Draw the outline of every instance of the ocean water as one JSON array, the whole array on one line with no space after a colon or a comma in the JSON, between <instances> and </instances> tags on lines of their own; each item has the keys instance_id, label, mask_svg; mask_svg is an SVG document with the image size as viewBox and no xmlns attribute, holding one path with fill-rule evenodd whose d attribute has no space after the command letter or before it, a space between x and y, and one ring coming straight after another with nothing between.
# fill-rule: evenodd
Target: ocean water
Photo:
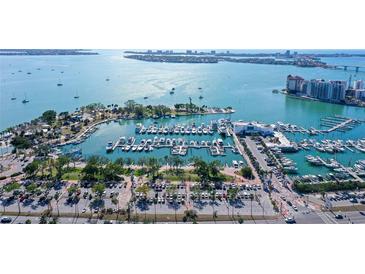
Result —
<instances>
[{"instance_id":1,"label":"ocean water","mask_svg":"<svg viewBox=\"0 0 365 274\"><path fill-rule=\"evenodd\" d=\"M255 120L269 123L279 121L295 124L306 127L319 127L320 118L337 114L354 118L365 119L365 108L361 108L301 100L288 97L281 94L273 94L271 90L284 88L287 74L296 74L308 79L317 78L340 80L348 80L351 74L353 79L365 79L365 69L359 72L316 68L302 68L291 66L282 66L251 64L222 63L214 64L187 64L149 63L123 58L123 50L97 50L101 55L87 56L0 56L0 130L21 122L28 121L40 115L47 109L54 109L58 111L71 111L83 105L96 102L107 104L113 103L122 104L130 98L144 104L163 104L172 105L176 103L188 102L190 96L195 104L224 107L231 106L237 111L231 116L231 120ZM86 153L101 152L105 147L105 141L121 135L124 126L119 126L97 133L89 148L82 149ZM333 64L344 64L365 66L365 58L353 57L349 58L327 58L323 60ZM361 138L365 137L365 124L347 133L334 133L338 139ZM311 172L300 159L304 157L297 156L299 169ZM21 103L25 96L30 101L27 105ZM168 94L173 86L175 90L175 95ZM95 137L104 132L105 136L100 139ZM75 94L79 95L80 99L74 99ZM14 96L18 99L13 101L9 99ZM62 82L63 86L58 88L57 84ZM203 117L208 121L212 117ZM147 101L142 98L148 96ZM125 135L132 134L126 131ZM199 95L204 98L199 100Z\"/></svg>"}]
</instances>

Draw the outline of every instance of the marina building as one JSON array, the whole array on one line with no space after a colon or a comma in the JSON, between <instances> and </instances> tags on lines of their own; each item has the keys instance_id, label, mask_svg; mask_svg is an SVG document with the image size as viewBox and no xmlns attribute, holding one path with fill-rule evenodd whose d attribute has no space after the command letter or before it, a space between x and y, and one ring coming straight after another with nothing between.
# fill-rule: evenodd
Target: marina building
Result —
<instances>
[{"instance_id":1,"label":"marina building","mask_svg":"<svg viewBox=\"0 0 365 274\"><path fill-rule=\"evenodd\" d=\"M274 127L270 125L266 125L255 122L234 122L233 125L235 134L239 136L252 135L253 135L272 136L274 133Z\"/></svg>"}]
</instances>

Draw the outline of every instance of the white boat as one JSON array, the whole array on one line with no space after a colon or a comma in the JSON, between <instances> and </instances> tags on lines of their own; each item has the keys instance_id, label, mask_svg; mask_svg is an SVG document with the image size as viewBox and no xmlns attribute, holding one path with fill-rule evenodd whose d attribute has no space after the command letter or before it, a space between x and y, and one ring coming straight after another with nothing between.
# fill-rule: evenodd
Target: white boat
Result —
<instances>
[{"instance_id":1,"label":"white boat","mask_svg":"<svg viewBox=\"0 0 365 274\"><path fill-rule=\"evenodd\" d=\"M239 166L238 162L235 160L233 160L232 163L234 168L238 168Z\"/></svg>"},{"instance_id":2,"label":"white boat","mask_svg":"<svg viewBox=\"0 0 365 274\"><path fill-rule=\"evenodd\" d=\"M222 139L217 139L217 143L219 146L223 146L224 144Z\"/></svg>"},{"instance_id":3,"label":"white boat","mask_svg":"<svg viewBox=\"0 0 365 274\"><path fill-rule=\"evenodd\" d=\"M106 150L107 152L111 152L113 149L113 142L108 142L107 147L106 145Z\"/></svg>"}]
</instances>

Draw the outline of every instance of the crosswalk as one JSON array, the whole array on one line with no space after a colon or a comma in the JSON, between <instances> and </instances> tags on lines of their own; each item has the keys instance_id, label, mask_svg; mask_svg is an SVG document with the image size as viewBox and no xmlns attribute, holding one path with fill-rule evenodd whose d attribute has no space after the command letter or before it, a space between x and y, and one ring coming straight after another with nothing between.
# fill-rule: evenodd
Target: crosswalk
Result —
<instances>
[{"instance_id":1,"label":"crosswalk","mask_svg":"<svg viewBox=\"0 0 365 274\"><path fill-rule=\"evenodd\" d=\"M332 217L327 213L322 211L316 211L316 213L322 220L325 224L338 224L338 222Z\"/></svg>"}]
</instances>

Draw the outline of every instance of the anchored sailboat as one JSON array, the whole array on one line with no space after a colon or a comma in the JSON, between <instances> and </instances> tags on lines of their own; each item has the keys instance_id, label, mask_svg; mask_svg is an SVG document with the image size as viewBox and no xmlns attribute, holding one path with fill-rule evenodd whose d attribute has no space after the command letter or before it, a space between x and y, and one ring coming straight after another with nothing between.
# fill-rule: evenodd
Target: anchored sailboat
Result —
<instances>
[{"instance_id":1,"label":"anchored sailboat","mask_svg":"<svg viewBox=\"0 0 365 274\"><path fill-rule=\"evenodd\" d=\"M26 93L22 102L24 104L28 103L29 101L27 98Z\"/></svg>"}]
</instances>

